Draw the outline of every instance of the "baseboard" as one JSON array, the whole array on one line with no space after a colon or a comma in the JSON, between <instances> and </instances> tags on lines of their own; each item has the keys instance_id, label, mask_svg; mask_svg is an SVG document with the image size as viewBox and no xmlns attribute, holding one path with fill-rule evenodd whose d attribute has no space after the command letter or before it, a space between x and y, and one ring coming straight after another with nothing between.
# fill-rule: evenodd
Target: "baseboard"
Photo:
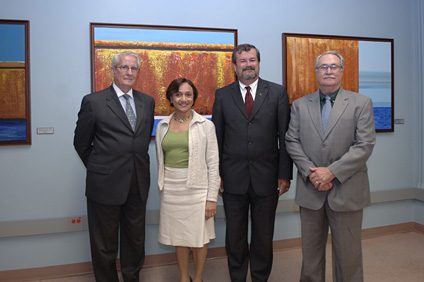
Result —
<instances>
[{"instance_id":1,"label":"baseboard","mask_svg":"<svg viewBox=\"0 0 424 282\"><path fill-rule=\"evenodd\" d=\"M16 270L0 271L0 281L9 282L16 282L41 279L48 279L82 275L92 273L92 266L91 262L85 262L81 263L44 267ZM386 226L364 229L362 233L362 238L367 239L408 232L416 232L424 234L424 225L413 222L407 222L409 223L404 223ZM167 254L150 255L146 256L145 265L142 267L146 268L167 265L176 264L175 253L165 253ZM274 251L282 251L301 247L301 238L292 238L294 239L289 239L274 241ZM207 258L208 260L226 257L225 247L209 248Z\"/></svg>"},{"instance_id":2,"label":"baseboard","mask_svg":"<svg viewBox=\"0 0 424 282\"><path fill-rule=\"evenodd\" d=\"M424 234L424 225L418 223L414 223L414 231L420 233Z\"/></svg>"},{"instance_id":3,"label":"baseboard","mask_svg":"<svg viewBox=\"0 0 424 282\"><path fill-rule=\"evenodd\" d=\"M409 223L404 223L392 225L378 227L366 229L363 229L362 234L362 239L370 239L374 238L379 237L396 234L409 232L418 231L417 229L417 225L421 225L420 224L413 222L407 222ZM424 227L423 225L420 226Z\"/></svg>"}]
</instances>

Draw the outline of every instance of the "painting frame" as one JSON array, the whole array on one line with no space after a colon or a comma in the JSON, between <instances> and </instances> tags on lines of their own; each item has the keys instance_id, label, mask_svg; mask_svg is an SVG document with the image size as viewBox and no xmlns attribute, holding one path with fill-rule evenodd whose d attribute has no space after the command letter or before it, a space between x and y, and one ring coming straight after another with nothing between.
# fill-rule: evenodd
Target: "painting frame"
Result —
<instances>
[{"instance_id":1,"label":"painting frame","mask_svg":"<svg viewBox=\"0 0 424 282\"><path fill-rule=\"evenodd\" d=\"M0 99L2 102L0 106L0 146L7 145L31 145L31 112L30 89L30 24L29 20L6 20L0 19L0 44L1 48L0 61Z\"/></svg>"},{"instance_id":2,"label":"painting frame","mask_svg":"<svg viewBox=\"0 0 424 282\"><path fill-rule=\"evenodd\" d=\"M109 65L114 54L125 50L137 53L141 60L141 65L134 88L153 97L155 101L155 125L152 133L154 137L156 124L164 117L173 112L165 96L166 89L171 81L178 77L185 77L193 81L198 89L199 95L193 108L200 114L210 118L212 111L215 90L235 81L236 76L232 66L231 55L237 45L238 29L170 26L131 24L90 23L91 84L91 91L95 92L110 86L113 80Z\"/></svg>"},{"instance_id":3,"label":"painting frame","mask_svg":"<svg viewBox=\"0 0 424 282\"><path fill-rule=\"evenodd\" d=\"M290 104L295 100L316 91L318 87L314 72L315 57L324 52L330 50L337 50L344 56L345 62L344 74L342 80L342 87L347 90L358 92L370 97L373 101L376 132L394 132L394 39L346 36L289 33L282 33L283 57L283 81L289 94Z\"/></svg>"}]
</instances>

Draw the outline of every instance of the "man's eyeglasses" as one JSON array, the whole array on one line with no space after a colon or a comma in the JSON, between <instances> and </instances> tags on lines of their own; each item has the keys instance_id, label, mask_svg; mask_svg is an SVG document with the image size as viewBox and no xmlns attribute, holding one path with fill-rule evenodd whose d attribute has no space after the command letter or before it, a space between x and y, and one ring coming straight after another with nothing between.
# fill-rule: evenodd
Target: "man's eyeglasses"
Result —
<instances>
[{"instance_id":1,"label":"man's eyeglasses","mask_svg":"<svg viewBox=\"0 0 424 282\"><path fill-rule=\"evenodd\" d=\"M332 71L335 71L342 68L340 67L342 66L335 65L337 64L333 64L329 65L326 64L319 66L317 69L324 72L325 71L327 71L329 67Z\"/></svg>"},{"instance_id":2,"label":"man's eyeglasses","mask_svg":"<svg viewBox=\"0 0 424 282\"><path fill-rule=\"evenodd\" d=\"M129 66L123 65L124 66L120 66L116 68L118 69L122 72L128 72L129 70L130 68L132 72L137 72L139 69L135 67L133 67L129 68Z\"/></svg>"}]
</instances>

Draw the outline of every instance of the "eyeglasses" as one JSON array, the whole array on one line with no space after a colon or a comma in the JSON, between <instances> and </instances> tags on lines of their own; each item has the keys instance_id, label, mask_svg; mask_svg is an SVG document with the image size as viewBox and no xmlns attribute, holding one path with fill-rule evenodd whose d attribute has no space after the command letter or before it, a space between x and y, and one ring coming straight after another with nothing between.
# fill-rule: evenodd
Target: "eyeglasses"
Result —
<instances>
[{"instance_id":1,"label":"eyeglasses","mask_svg":"<svg viewBox=\"0 0 424 282\"><path fill-rule=\"evenodd\" d=\"M122 65L124 66L120 66L116 68L118 69L122 72L127 72L131 69L132 72L137 72L139 69L137 67L133 67L129 68L130 67L126 65Z\"/></svg>"},{"instance_id":2,"label":"eyeglasses","mask_svg":"<svg viewBox=\"0 0 424 282\"><path fill-rule=\"evenodd\" d=\"M333 64L329 65L326 64L322 65L316 68L321 71L327 71L329 67L332 71L335 71L342 68L340 67L342 66L335 65L337 64Z\"/></svg>"}]
</instances>

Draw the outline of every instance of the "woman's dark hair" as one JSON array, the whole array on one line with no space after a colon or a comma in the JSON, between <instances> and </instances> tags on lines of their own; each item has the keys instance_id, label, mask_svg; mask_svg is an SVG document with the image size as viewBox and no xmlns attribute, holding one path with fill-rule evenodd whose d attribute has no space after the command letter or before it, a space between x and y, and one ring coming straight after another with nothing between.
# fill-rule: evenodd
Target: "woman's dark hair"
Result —
<instances>
[{"instance_id":1,"label":"woman's dark hair","mask_svg":"<svg viewBox=\"0 0 424 282\"><path fill-rule=\"evenodd\" d=\"M171 103L172 108L173 106L173 105L171 101L171 96L174 94L179 92L180 85L181 86L183 83L187 83L192 87L193 91L193 106L198 96L198 91L193 82L188 79L184 78L178 78L176 79L175 79L171 82L166 91L166 96L167 100Z\"/></svg>"}]
</instances>

